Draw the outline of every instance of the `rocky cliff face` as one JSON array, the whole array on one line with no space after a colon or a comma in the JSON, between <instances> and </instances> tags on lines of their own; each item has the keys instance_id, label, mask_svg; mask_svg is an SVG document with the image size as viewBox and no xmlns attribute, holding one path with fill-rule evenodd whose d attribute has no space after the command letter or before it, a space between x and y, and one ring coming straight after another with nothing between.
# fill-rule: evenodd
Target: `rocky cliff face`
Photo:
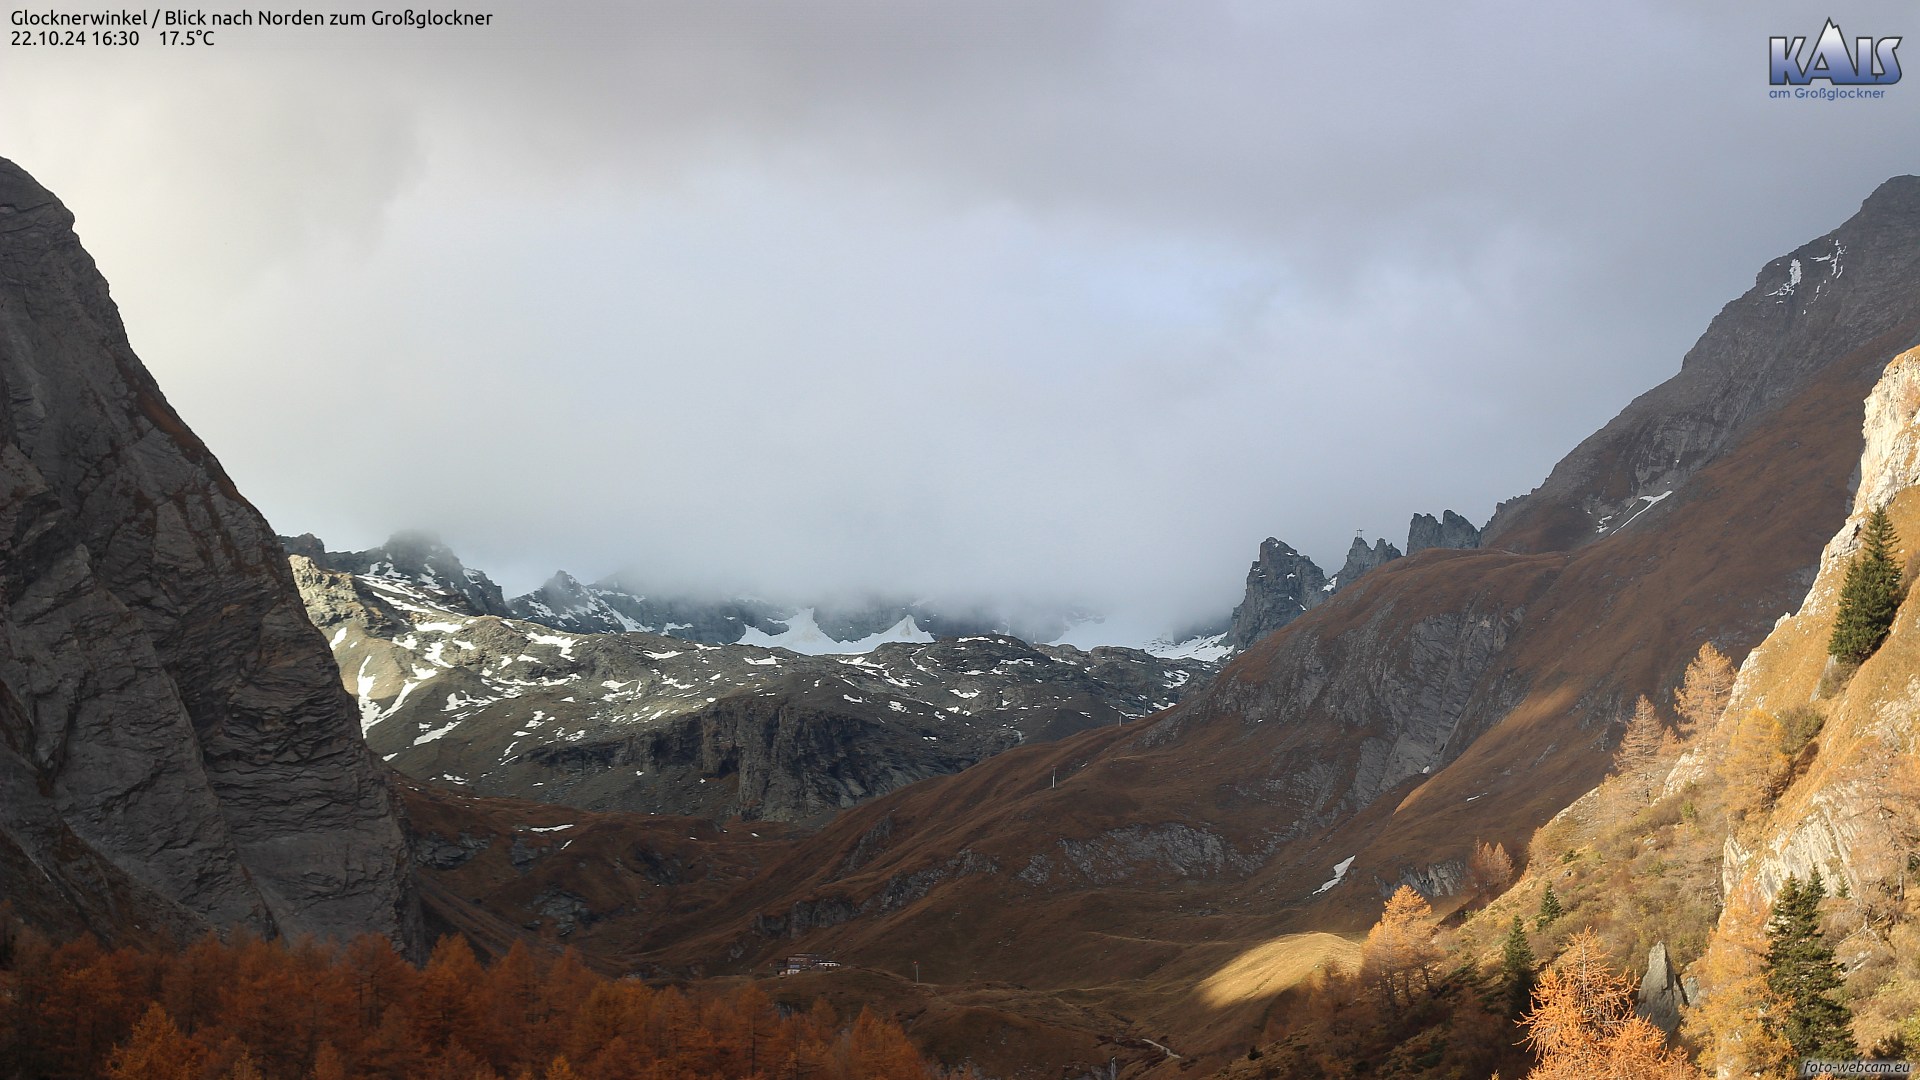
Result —
<instances>
[{"instance_id":1,"label":"rocky cliff face","mask_svg":"<svg viewBox=\"0 0 1920 1080\"><path fill-rule=\"evenodd\" d=\"M1236 651L1246 648L1264 636L1289 624L1324 599L1330 590L1323 571L1309 558L1278 539L1269 536L1261 545L1258 557L1249 570L1245 598L1233 613L1225 644Z\"/></svg>"},{"instance_id":2,"label":"rocky cliff face","mask_svg":"<svg viewBox=\"0 0 1920 1080\"><path fill-rule=\"evenodd\" d=\"M1452 510L1446 510L1438 521L1431 515L1422 513L1414 515L1410 523L1406 552L1410 556L1431 548L1465 550L1480 547L1480 530Z\"/></svg>"},{"instance_id":3,"label":"rocky cliff face","mask_svg":"<svg viewBox=\"0 0 1920 1080\"><path fill-rule=\"evenodd\" d=\"M1202 630L1174 636L1168 644L1186 649L1180 655L1194 655L1196 643L1216 656L1240 653L1267 635L1287 625L1340 590L1356 583L1363 575L1403 556L1401 550L1380 537L1371 546L1356 536L1339 571L1329 579L1312 560L1271 536L1262 544L1259 557L1249 570L1244 599L1236 608L1224 633ZM1408 555L1431 548L1472 549L1479 545L1479 530L1449 509L1440 521L1427 514L1415 514L1410 525Z\"/></svg>"},{"instance_id":4,"label":"rocky cliff face","mask_svg":"<svg viewBox=\"0 0 1920 1080\"><path fill-rule=\"evenodd\" d=\"M259 930L344 935L370 930L411 942L419 927L395 803L359 736L326 645L306 618L274 534L173 410L131 350L107 287L75 236L67 209L16 166L0 160L0 552L0 890L31 918L117 936L248 924Z\"/></svg>"},{"instance_id":5,"label":"rocky cliff face","mask_svg":"<svg viewBox=\"0 0 1920 1080\"><path fill-rule=\"evenodd\" d=\"M301 555L289 557L313 622L328 636L346 685L358 695L369 745L400 771L434 784L588 808L811 822L915 781L956 771L1013 746L1060 737L1168 707L1211 674L1210 664L1160 659L1136 650L1032 646L1005 635L882 644L863 654L815 657L777 648L696 643L647 633L573 634L518 620L472 615L439 605L447 596L386 576L360 576L323 569Z\"/></svg>"},{"instance_id":6,"label":"rocky cliff face","mask_svg":"<svg viewBox=\"0 0 1920 1080\"><path fill-rule=\"evenodd\" d=\"M1900 775L1920 742L1920 627L1914 600L1903 605L1887 643L1844 683L1826 651L1847 567L1858 551L1863 524L1871 510L1888 509L1902 537L1900 557L1910 559L1920 537L1920 348L1896 358L1866 400L1859 479L1849 517L1822 551L1818 574L1797 612L1782 619L1743 664L1721 732L1705 752L1679 764L1670 785L1705 780L1742 719L1756 709L1778 716L1794 709L1813 709L1825 719L1807 767L1768 815L1736 825L1727 845L1722 877L1727 890L1749 880L1769 899L1790 874L1805 880L1815 872L1856 894L1901 877L1900 857L1907 845L1892 833L1900 821L1893 805L1920 793L1912 778Z\"/></svg>"},{"instance_id":7,"label":"rocky cliff face","mask_svg":"<svg viewBox=\"0 0 1920 1080\"><path fill-rule=\"evenodd\" d=\"M1339 573L1329 581L1330 591L1336 591L1359 580L1364 574L1402 556L1401 551L1380 537L1370 548L1361 538L1356 537L1350 546L1346 559Z\"/></svg>"}]
</instances>

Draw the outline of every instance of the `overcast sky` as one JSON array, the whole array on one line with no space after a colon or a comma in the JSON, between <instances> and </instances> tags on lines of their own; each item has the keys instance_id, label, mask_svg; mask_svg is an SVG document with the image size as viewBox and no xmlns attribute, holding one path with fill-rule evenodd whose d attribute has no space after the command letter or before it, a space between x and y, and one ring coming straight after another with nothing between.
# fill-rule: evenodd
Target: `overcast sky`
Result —
<instances>
[{"instance_id":1,"label":"overcast sky","mask_svg":"<svg viewBox=\"0 0 1920 1080\"><path fill-rule=\"evenodd\" d=\"M1767 37L1817 34L1830 13L1849 36L1917 35L1902 56L1920 68L1920 14L1909 4L1680 3L1315 5L1255 2L483 3L485 30L222 30L211 49L10 48L0 59L0 149L64 198L114 289L137 349L176 405L277 528L361 548L404 526L437 529L466 559L521 592L560 566L588 579L630 567L643 582L794 595L860 590L1089 601L1140 627L1226 611L1263 536L1279 535L1335 570L1357 528L1403 545L1409 515L1452 508L1480 523L1640 392L1669 376L1722 303L1750 287L1761 263L1837 225L1887 176L1920 170L1920 75L1863 104L1768 100Z\"/></svg>"}]
</instances>

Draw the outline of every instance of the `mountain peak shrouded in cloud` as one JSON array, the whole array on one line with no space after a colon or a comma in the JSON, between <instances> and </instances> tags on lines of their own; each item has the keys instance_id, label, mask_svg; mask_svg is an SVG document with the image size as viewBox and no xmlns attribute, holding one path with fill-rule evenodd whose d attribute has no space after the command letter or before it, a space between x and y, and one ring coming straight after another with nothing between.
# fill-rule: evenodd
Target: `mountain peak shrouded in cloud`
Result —
<instances>
[{"instance_id":1,"label":"mountain peak shrouded in cloud","mask_svg":"<svg viewBox=\"0 0 1920 1080\"><path fill-rule=\"evenodd\" d=\"M887 641L928 641L972 635L1008 635L1040 644L1062 640L1078 632L1100 642L1146 640L1153 635L1130 624L1106 627L1102 616L1080 605L1044 603L1031 598L997 601L981 597L913 598L871 591L758 595L738 590L696 591L674 586L656 588L639 572L611 575L588 584L566 570L555 571L536 589L510 598L485 571L467 565L433 533L414 530L396 533L381 545L361 551L332 551L313 533L278 538L288 555L304 557L320 568L403 589L445 609L470 616L510 616L576 634L644 632L715 644L746 643L810 653L865 652Z\"/></svg>"},{"instance_id":2,"label":"mountain peak shrouded in cloud","mask_svg":"<svg viewBox=\"0 0 1920 1080\"><path fill-rule=\"evenodd\" d=\"M1229 611L1256 539L1281 534L1323 566L1338 566L1356 529L1393 538L1413 507L1452 506L1472 522L1543 478L1573 432L1591 431L1671 370L1704 319L1771 254L1841 218L1886 176L1907 171L1920 94L1844 109L1768 102L1763 60L1768 35L1818 32L1771 11L1632 4L1582 12L1474 4L1410 12L1123 4L555 4L507 19L496 34L237 38L183 66L151 53L74 58L21 49L0 74L0 141L64 194L169 394L273 522L370 549L399 521L430 525L517 595L567 566L587 582L617 567L644 567L651 588L1070 599L1156 631ZM1852 31L1881 32L1907 13L1887 3L1834 13ZM1846 146L1812 173L1778 166L1782 147ZM1686 93L1644 71L1686 71Z\"/></svg>"}]
</instances>

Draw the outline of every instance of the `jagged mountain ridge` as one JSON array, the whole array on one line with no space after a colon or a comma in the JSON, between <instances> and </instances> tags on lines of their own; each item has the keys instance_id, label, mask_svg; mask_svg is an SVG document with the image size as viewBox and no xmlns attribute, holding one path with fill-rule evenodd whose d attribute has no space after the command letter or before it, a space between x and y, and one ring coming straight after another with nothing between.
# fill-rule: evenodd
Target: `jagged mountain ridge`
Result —
<instances>
[{"instance_id":1,"label":"jagged mountain ridge","mask_svg":"<svg viewBox=\"0 0 1920 1080\"><path fill-rule=\"evenodd\" d=\"M484 572L467 567L453 551L430 533L400 532L379 547L355 552L330 552L314 534L280 538L287 552L304 556L324 568L369 577L396 580L424 590L450 609L468 614L513 617L573 633L649 632L709 644L752 644L811 653L862 652L888 641L930 642L938 638L1002 634L1028 641L1051 642L1093 615L1079 608L996 610L991 606L873 597L857 602L785 603L745 596L721 598L651 592L617 574L590 584L560 570L536 590L510 599Z\"/></svg>"},{"instance_id":2,"label":"jagged mountain ridge","mask_svg":"<svg viewBox=\"0 0 1920 1080\"><path fill-rule=\"evenodd\" d=\"M361 741L325 645L306 619L274 534L166 400L133 351L106 284L74 233L72 213L16 165L0 159L0 491L0 823L0 893L30 922L125 940L247 926L260 933L385 934L404 946L418 946L420 925L396 803Z\"/></svg>"},{"instance_id":3,"label":"jagged mountain ridge","mask_svg":"<svg viewBox=\"0 0 1920 1080\"><path fill-rule=\"evenodd\" d=\"M1377 915L1380 895L1404 881L1439 897L1457 888L1467 850L1477 837L1522 850L1529 832L1589 789L1604 770L1623 708L1639 693L1662 699L1703 639L1739 658L1803 595L1822 546L1845 519L1859 447L1859 404L1889 358L1920 339L1920 180L1886 184L1837 232L1850 260L1818 290L1781 260L1713 321L1676 379L1638 399L1567 459L1535 494L1507 504L1479 550L1426 550L1375 569L1251 647L1205 688L1155 719L1010 751L957 775L912 786L843 814L719 904L677 920L673 939L624 956L662 965L742 966L783 949L814 949L895 971L918 959L934 980L998 979L1121 1003L1156 1027L1189 1033L1204 1053L1226 1053L1259 1022L1264 999L1201 994L1236 959L1293 930L1359 929ZM1668 455L1677 432L1696 450L1681 467L1644 473L1653 490L1616 482L1642 475L1621 464ZM614 918L596 930L597 947L619 952L628 940Z\"/></svg>"},{"instance_id":4,"label":"jagged mountain ridge","mask_svg":"<svg viewBox=\"0 0 1920 1080\"><path fill-rule=\"evenodd\" d=\"M392 766L426 782L599 810L622 809L706 817L813 821L918 780L954 772L1023 742L1049 740L1166 708L1211 675L1212 666L1124 649L1035 646L1001 635L880 644L860 655L817 656L749 645L713 645L640 632L576 634L525 621L457 610L458 595L380 573L358 575L322 568L302 554L289 558L312 620L328 637L346 686L358 695L367 742Z\"/></svg>"},{"instance_id":5,"label":"jagged mountain ridge","mask_svg":"<svg viewBox=\"0 0 1920 1080\"><path fill-rule=\"evenodd\" d=\"M1357 535L1339 572L1330 577L1309 558L1273 536L1266 539L1247 576L1244 599L1234 611L1225 630L1217 633L1218 655L1236 654L1292 622L1339 590L1358 581L1366 573L1403 556L1401 550L1380 537L1370 546ZM1480 532L1455 512L1447 509L1441 522L1426 514L1415 514L1409 525L1407 555L1434 548L1465 550L1479 546ZM1188 641L1183 654L1191 654L1211 643Z\"/></svg>"},{"instance_id":6,"label":"jagged mountain ridge","mask_svg":"<svg viewBox=\"0 0 1920 1080\"><path fill-rule=\"evenodd\" d=\"M1406 553L1411 556L1432 548L1459 550L1473 549L1480 546L1481 531L1463 517L1447 509L1439 520L1428 514L1416 514L1410 522Z\"/></svg>"}]
</instances>

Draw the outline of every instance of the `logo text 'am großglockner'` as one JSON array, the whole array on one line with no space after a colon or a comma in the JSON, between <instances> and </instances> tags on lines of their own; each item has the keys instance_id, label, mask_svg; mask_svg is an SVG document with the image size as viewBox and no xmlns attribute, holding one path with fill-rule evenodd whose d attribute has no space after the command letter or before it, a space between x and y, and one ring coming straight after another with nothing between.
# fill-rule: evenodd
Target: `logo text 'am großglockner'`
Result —
<instances>
[{"instance_id":1,"label":"logo text 'am gro\u00dfglockner'","mask_svg":"<svg viewBox=\"0 0 1920 1080\"><path fill-rule=\"evenodd\" d=\"M1816 80L1825 80L1834 86L1889 85L1899 82L1901 75L1897 54L1901 37L1858 38L1852 48L1836 23L1829 19L1810 51L1805 37L1770 37L1770 84L1777 86L1805 86Z\"/></svg>"}]
</instances>

